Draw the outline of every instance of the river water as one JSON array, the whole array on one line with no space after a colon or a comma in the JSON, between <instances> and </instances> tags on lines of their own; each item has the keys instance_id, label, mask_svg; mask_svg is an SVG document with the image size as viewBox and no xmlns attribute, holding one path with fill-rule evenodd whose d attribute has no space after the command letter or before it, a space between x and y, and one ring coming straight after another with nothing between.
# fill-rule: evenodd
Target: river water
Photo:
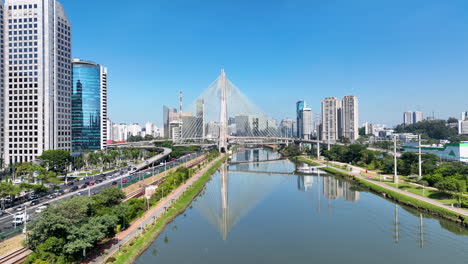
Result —
<instances>
[{"instance_id":1,"label":"river water","mask_svg":"<svg viewBox=\"0 0 468 264\"><path fill-rule=\"evenodd\" d=\"M340 179L323 173L311 175L299 175L294 172L297 165L287 160L269 161L280 157L274 152L256 149L235 154L230 164L223 165L207 184L205 190L192 203L183 215L178 216L138 259L136 263L158 263L171 264L192 263L197 264L284 263L377 263L381 264L410 263L438 264L443 263L459 264L468 263L468 230L448 221L425 215L411 208L403 207Z\"/></svg>"}]
</instances>

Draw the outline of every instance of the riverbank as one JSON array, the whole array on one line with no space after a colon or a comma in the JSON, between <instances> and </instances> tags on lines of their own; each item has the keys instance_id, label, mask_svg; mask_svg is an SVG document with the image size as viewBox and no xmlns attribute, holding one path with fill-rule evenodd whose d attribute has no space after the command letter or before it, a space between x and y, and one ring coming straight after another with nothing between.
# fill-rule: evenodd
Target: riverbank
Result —
<instances>
[{"instance_id":1,"label":"riverbank","mask_svg":"<svg viewBox=\"0 0 468 264\"><path fill-rule=\"evenodd\" d=\"M191 178L187 183L181 186L171 194L163 201L162 201L153 209L154 213L168 202L173 202L167 210L161 212L159 216L153 221L154 214L145 214L146 220L152 220L152 221L145 226L142 232L121 246L117 250L113 252L106 258L96 263L114 263L119 264L132 263L148 248L164 229L166 225L182 213L183 213L193 200L203 189L206 183L221 164L229 157L226 155L219 157L196 175ZM178 195L179 193L179 197L173 197Z\"/></svg>"},{"instance_id":2,"label":"riverbank","mask_svg":"<svg viewBox=\"0 0 468 264\"><path fill-rule=\"evenodd\" d=\"M468 211L460 208L449 207L440 202L415 194L406 192L391 186L361 176L357 173L334 167L323 167L321 169L330 173L344 177L358 183L359 185L364 186L376 193L382 196L400 203L429 213L461 224L468 228ZM314 166L322 165L326 165L324 162L315 160L301 156L295 158L298 160Z\"/></svg>"}]
</instances>

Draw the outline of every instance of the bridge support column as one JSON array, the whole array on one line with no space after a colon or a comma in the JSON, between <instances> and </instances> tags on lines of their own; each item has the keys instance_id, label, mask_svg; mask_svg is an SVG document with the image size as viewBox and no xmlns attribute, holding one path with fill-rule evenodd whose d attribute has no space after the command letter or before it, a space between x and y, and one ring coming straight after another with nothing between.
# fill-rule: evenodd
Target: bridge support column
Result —
<instances>
[{"instance_id":1,"label":"bridge support column","mask_svg":"<svg viewBox=\"0 0 468 264\"><path fill-rule=\"evenodd\" d=\"M320 142L317 142L317 159L320 159Z\"/></svg>"}]
</instances>

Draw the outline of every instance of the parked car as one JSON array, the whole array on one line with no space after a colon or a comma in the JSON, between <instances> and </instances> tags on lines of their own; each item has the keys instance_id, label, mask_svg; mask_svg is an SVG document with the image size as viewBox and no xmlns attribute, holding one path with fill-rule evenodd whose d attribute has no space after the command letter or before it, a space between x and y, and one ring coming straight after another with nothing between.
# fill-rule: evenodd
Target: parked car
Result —
<instances>
[{"instance_id":1,"label":"parked car","mask_svg":"<svg viewBox=\"0 0 468 264\"><path fill-rule=\"evenodd\" d=\"M48 206L41 205L43 206L39 206L35 211L36 213L40 213L44 211L47 207Z\"/></svg>"},{"instance_id":2,"label":"parked car","mask_svg":"<svg viewBox=\"0 0 468 264\"><path fill-rule=\"evenodd\" d=\"M123 179L122 182L123 184L124 182L124 184L128 182L128 180L127 179Z\"/></svg>"},{"instance_id":3,"label":"parked car","mask_svg":"<svg viewBox=\"0 0 468 264\"><path fill-rule=\"evenodd\" d=\"M34 200L30 202L30 206L33 206L39 204L39 201L38 200Z\"/></svg>"},{"instance_id":4,"label":"parked car","mask_svg":"<svg viewBox=\"0 0 468 264\"><path fill-rule=\"evenodd\" d=\"M112 185L117 185L117 183L118 182L114 181L113 180Z\"/></svg>"},{"instance_id":5,"label":"parked car","mask_svg":"<svg viewBox=\"0 0 468 264\"><path fill-rule=\"evenodd\" d=\"M79 188L84 189L88 187L88 185L84 184Z\"/></svg>"},{"instance_id":6,"label":"parked car","mask_svg":"<svg viewBox=\"0 0 468 264\"><path fill-rule=\"evenodd\" d=\"M89 186L94 186L95 184L95 182L91 182L90 181Z\"/></svg>"},{"instance_id":7,"label":"parked car","mask_svg":"<svg viewBox=\"0 0 468 264\"><path fill-rule=\"evenodd\" d=\"M71 186L75 184L74 183L73 181L69 181L67 184L67 186Z\"/></svg>"},{"instance_id":8,"label":"parked car","mask_svg":"<svg viewBox=\"0 0 468 264\"><path fill-rule=\"evenodd\" d=\"M72 192L78 190L78 186L73 186L70 190L70 192Z\"/></svg>"}]
</instances>

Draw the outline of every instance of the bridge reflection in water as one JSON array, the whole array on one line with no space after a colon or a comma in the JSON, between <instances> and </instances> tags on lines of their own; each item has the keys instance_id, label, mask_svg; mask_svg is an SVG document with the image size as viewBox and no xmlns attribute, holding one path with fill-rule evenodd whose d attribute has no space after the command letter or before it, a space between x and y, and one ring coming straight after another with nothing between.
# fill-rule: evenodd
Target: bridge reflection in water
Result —
<instances>
[{"instance_id":1,"label":"bridge reflection in water","mask_svg":"<svg viewBox=\"0 0 468 264\"><path fill-rule=\"evenodd\" d=\"M328 176L323 172L313 176L307 175L299 175L295 173L295 165L287 160L278 160L280 157L278 153L259 149L253 149L233 155L231 164L225 163L220 166L219 171L219 178L213 178L214 188L205 189L202 196L198 198L203 200L198 208L202 214L219 232L223 240L226 240L229 232L240 220L260 204L261 202L292 177L297 177L297 190L303 192L311 192L315 178L321 188L318 188L319 192L319 208L320 206L320 195L330 200L334 200L342 198L353 203L359 200L359 191L353 190L350 183L341 181L334 177ZM263 161L271 159L276 160L267 163ZM280 175L280 177L267 177L270 175ZM258 177L258 175L263 175L266 177ZM242 186L242 188L235 188L238 186ZM230 179L236 182L230 182Z\"/></svg>"}]
</instances>

